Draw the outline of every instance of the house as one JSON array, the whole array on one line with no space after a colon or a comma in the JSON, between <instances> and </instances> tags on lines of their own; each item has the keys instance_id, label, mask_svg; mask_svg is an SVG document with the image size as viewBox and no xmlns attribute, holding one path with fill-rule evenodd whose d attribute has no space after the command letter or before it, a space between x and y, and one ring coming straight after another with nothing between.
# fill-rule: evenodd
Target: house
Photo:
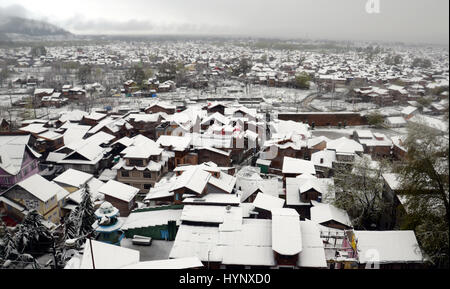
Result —
<instances>
[{"instance_id":1,"label":"house","mask_svg":"<svg viewBox=\"0 0 450 289\"><path fill-rule=\"evenodd\" d=\"M56 91L52 88L36 88L34 91L34 97L40 99L41 99L46 96L50 96Z\"/></svg>"},{"instance_id":2,"label":"house","mask_svg":"<svg viewBox=\"0 0 450 289\"><path fill-rule=\"evenodd\" d=\"M6 132L10 131L10 125L8 121L3 118L1 118L0 121L0 132Z\"/></svg>"},{"instance_id":3,"label":"house","mask_svg":"<svg viewBox=\"0 0 450 289\"><path fill-rule=\"evenodd\" d=\"M350 163L354 161L356 155L360 155L365 151L362 145L354 140L345 137L341 137L341 138L329 141L327 145L326 149L335 151L336 155L336 163Z\"/></svg>"},{"instance_id":4,"label":"house","mask_svg":"<svg viewBox=\"0 0 450 289\"><path fill-rule=\"evenodd\" d=\"M155 185L168 170L167 158L165 161L162 155L163 149L158 147L158 145L153 141L142 136L142 140L136 141L136 144L130 145L121 152L122 157L119 161L112 169L117 170L117 180L119 181L138 188L141 193L147 193L149 189L155 186Z\"/></svg>"},{"instance_id":5,"label":"house","mask_svg":"<svg viewBox=\"0 0 450 289\"><path fill-rule=\"evenodd\" d=\"M419 112L418 107L410 106L406 106L401 112L401 113L405 120L409 120L411 118L416 114Z\"/></svg>"},{"instance_id":6,"label":"house","mask_svg":"<svg viewBox=\"0 0 450 289\"><path fill-rule=\"evenodd\" d=\"M163 112L169 115L171 115L175 113L175 111L176 107L170 104L168 104L161 102L157 102L149 106L144 109L145 113L149 114L153 114L161 112Z\"/></svg>"},{"instance_id":7,"label":"house","mask_svg":"<svg viewBox=\"0 0 450 289\"><path fill-rule=\"evenodd\" d=\"M127 217L130 213L136 206L136 196L139 191L139 189L132 186L128 185L112 180L110 180L105 184L98 189L98 192L104 194L105 197L104 200L110 203L115 207L119 209L120 216Z\"/></svg>"},{"instance_id":8,"label":"house","mask_svg":"<svg viewBox=\"0 0 450 289\"><path fill-rule=\"evenodd\" d=\"M405 127L407 123L405 119L403 117L399 116L394 116L390 117L387 117L385 120L386 125L387 125L392 128L396 128Z\"/></svg>"},{"instance_id":9,"label":"house","mask_svg":"<svg viewBox=\"0 0 450 289\"><path fill-rule=\"evenodd\" d=\"M130 265L120 268L123 269L180 269L200 269L204 268L204 266L198 257L188 257L184 258L170 259L165 260L145 261Z\"/></svg>"},{"instance_id":10,"label":"house","mask_svg":"<svg viewBox=\"0 0 450 289\"><path fill-rule=\"evenodd\" d=\"M151 139L156 139L159 137L156 133L156 129L161 123L163 119L162 113L150 114L141 114L143 113L137 114L133 113L128 115L125 119L133 126L133 131L138 134L141 134Z\"/></svg>"},{"instance_id":11,"label":"house","mask_svg":"<svg viewBox=\"0 0 450 289\"><path fill-rule=\"evenodd\" d=\"M410 269L423 268L424 258L422 254L414 232L409 230L395 231L356 231L355 229L354 233L357 243L359 268L402 269Z\"/></svg>"},{"instance_id":12,"label":"house","mask_svg":"<svg viewBox=\"0 0 450 289\"><path fill-rule=\"evenodd\" d=\"M128 80L123 83L123 86L126 94L129 94L134 92L138 90L139 90L139 88L134 80Z\"/></svg>"},{"instance_id":13,"label":"house","mask_svg":"<svg viewBox=\"0 0 450 289\"><path fill-rule=\"evenodd\" d=\"M182 206L161 206L159 207L138 209L130 213L121 228L124 231L127 238L131 238L135 235L150 237L157 240L174 240L177 232L178 227L181 223Z\"/></svg>"},{"instance_id":14,"label":"house","mask_svg":"<svg viewBox=\"0 0 450 289\"><path fill-rule=\"evenodd\" d=\"M278 267L295 267L298 261L299 254L302 250L302 238L300 222L300 218L298 214L294 209L286 208L277 208L271 209L272 219L272 248L274 252L275 259Z\"/></svg>"},{"instance_id":15,"label":"house","mask_svg":"<svg viewBox=\"0 0 450 289\"><path fill-rule=\"evenodd\" d=\"M355 130L353 134L353 139L357 141L362 145L364 149L364 153L369 154L374 158L391 158L391 153L392 141L387 138L384 134L378 133L373 133L369 130Z\"/></svg>"},{"instance_id":16,"label":"house","mask_svg":"<svg viewBox=\"0 0 450 289\"><path fill-rule=\"evenodd\" d=\"M406 211L404 206L403 206L406 202L406 197L402 193L401 183L401 179L399 175L394 173L383 173L382 175L384 183L382 196L384 201L387 205L380 221L381 228L388 230L396 228L401 224L402 220L406 215Z\"/></svg>"},{"instance_id":17,"label":"house","mask_svg":"<svg viewBox=\"0 0 450 289\"><path fill-rule=\"evenodd\" d=\"M348 229L352 228L352 224L350 219L346 211L338 208L330 204L325 204L315 201L311 201L312 206L310 210L311 216L311 221L324 226L337 229Z\"/></svg>"},{"instance_id":18,"label":"house","mask_svg":"<svg viewBox=\"0 0 450 289\"><path fill-rule=\"evenodd\" d=\"M284 180L285 179L291 177L295 177L300 175L302 174L306 174L315 175L316 173L315 167L313 162L301 159L288 157L284 157L283 164L282 172Z\"/></svg>"},{"instance_id":19,"label":"house","mask_svg":"<svg viewBox=\"0 0 450 289\"><path fill-rule=\"evenodd\" d=\"M282 199L277 197L262 193L258 193L253 201L254 211L257 212L257 218L262 219L271 219L272 215L271 214L271 210L274 209L281 208L284 206L285 200Z\"/></svg>"},{"instance_id":20,"label":"house","mask_svg":"<svg viewBox=\"0 0 450 289\"><path fill-rule=\"evenodd\" d=\"M260 159L270 160L270 164L269 173L282 174L282 169L284 166L284 160L287 158L293 158L300 159L304 158L306 150L306 143L299 137L291 136L285 138L277 139L273 139L266 141L263 145L263 151L260 155Z\"/></svg>"},{"instance_id":21,"label":"house","mask_svg":"<svg viewBox=\"0 0 450 289\"><path fill-rule=\"evenodd\" d=\"M112 160L111 149L106 147L115 137L103 132L99 132L87 138L76 142L72 142L56 151L59 154L55 160L55 163L62 166L66 169L72 168L77 170L86 172L90 174L97 175L100 171L106 167L110 167Z\"/></svg>"},{"instance_id":22,"label":"house","mask_svg":"<svg viewBox=\"0 0 450 289\"><path fill-rule=\"evenodd\" d=\"M83 89L79 87L73 87L68 90L68 93L67 98L73 101L77 101L84 100L86 97L86 91Z\"/></svg>"},{"instance_id":23,"label":"house","mask_svg":"<svg viewBox=\"0 0 450 289\"><path fill-rule=\"evenodd\" d=\"M38 168L40 154L35 151L29 146L31 135L29 134L2 134L0 137L0 188L3 189L7 188L39 172L39 166Z\"/></svg>"},{"instance_id":24,"label":"house","mask_svg":"<svg viewBox=\"0 0 450 289\"><path fill-rule=\"evenodd\" d=\"M190 137L185 136L181 136L161 135L156 142L160 147L165 149L167 152L171 152L174 156L169 158L169 168L171 170L180 165L189 164L194 165L198 164L198 154L189 154L191 141Z\"/></svg>"},{"instance_id":25,"label":"house","mask_svg":"<svg viewBox=\"0 0 450 289\"><path fill-rule=\"evenodd\" d=\"M56 132L52 130L50 130L46 127L46 123L31 123L27 125L20 128L19 130L22 131L31 133L36 139L34 147L39 153L45 154L49 152L49 151L53 151L58 149L64 145L63 135Z\"/></svg>"},{"instance_id":26,"label":"house","mask_svg":"<svg viewBox=\"0 0 450 289\"><path fill-rule=\"evenodd\" d=\"M83 116L80 122L80 125L96 126L99 122L107 117L107 114L95 112L92 112L88 115Z\"/></svg>"},{"instance_id":27,"label":"house","mask_svg":"<svg viewBox=\"0 0 450 289\"><path fill-rule=\"evenodd\" d=\"M223 150L211 147L204 147L198 149L198 161L199 163L203 163L212 161L213 162L219 166L226 167L230 167L231 165L231 152L223 151Z\"/></svg>"},{"instance_id":28,"label":"house","mask_svg":"<svg viewBox=\"0 0 450 289\"><path fill-rule=\"evenodd\" d=\"M333 172L333 164L336 160L336 152L331 150L320 150L322 151L318 151L311 154L311 162L313 162L316 172L316 176L327 178L332 176Z\"/></svg>"},{"instance_id":29,"label":"house","mask_svg":"<svg viewBox=\"0 0 450 289\"><path fill-rule=\"evenodd\" d=\"M206 109L208 113L208 114L212 114L219 113L222 115L226 114L225 113L225 109L226 107L225 105L221 103L216 102L214 103L208 103L208 105L204 106L203 109Z\"/></svg>"},{"instance_id":30,"label":"house","mask_svg":"<svg viewBox=\"0 0 450 289\"><path fill-rule=\"evenodd\" d=\"M60 214L60 208L58 202L58 195L60 194L64 196L68 194L64 189L53 182L47 180L38 174L35 174L19 182L4 192L0 195L20 204L30 211L34 209L38 211L38 213L42 215L44 219L59 225L61 215Z\"/></svg>"},{"instance_id":31,"label":"house","mask_svg":"<svg viewBox=\"0 0 450 289\"><path fill-rule=\"evenodd\" d=\"M335 198L329 187L335 183L332 178L316 178L315 176L308 174L304 174L294 178L286 178L286 207L294 209L297 211L302 219L310 219L310 209L312 206L311 201L323 202L330 202Z\"/></svg>"},{"instance_id":32,"label":"house","mask_svg":"<svg viewBox=\"0 0 450 289\"><path fill-rule=\"evenodd\" d=\"M275 225L271 219L250 219L244 218L244 207L185 206L181 217L182 223L179 228L174 244L168 258L184 258L190 256L196 256L201 260L205 267L217 269L244 269L295 268L326 268L326 262L323 244L320 238L320 233L314 223L301 222L294 212L284 209L274 210Z\"/></svg>"},{"instance_id":33,"label":"house","mask_svg":"<svg viewBox=\"0 0 450 289\"><path fill-rule=\"evenodd\" d=\"M130 249L94 240L87 240L84 246L83 255L76 253L67 263L64 269L119 269L129 265L138 264L140 260L140 252L137 250Z\"/></svg>"},{"instance_id":34,"label":"house","mask_svg":"<svg viewBox=\"0 0 450 289\"><path fill-rule=\"evenodd\" d=\"M102 132L115 136L114 141L119 139L125 136L129 136L131 131L133 128L125 119L121 118L108 116L109 117L104 118L96 125L90 129L87 133L88 136L91 136L101 131Z\"/></svg>"}]
</instances>

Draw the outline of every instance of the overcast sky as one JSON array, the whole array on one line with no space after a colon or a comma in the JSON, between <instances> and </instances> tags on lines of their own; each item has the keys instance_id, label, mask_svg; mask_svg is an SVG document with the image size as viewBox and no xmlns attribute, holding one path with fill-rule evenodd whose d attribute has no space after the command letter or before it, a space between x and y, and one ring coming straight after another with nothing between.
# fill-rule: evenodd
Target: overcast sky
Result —
<instances>
[{"instance_id":1,"label":"overcast sky","mask_svg":"<svg viewBox=\"0 0 450 289\"><path fill-rule=\"evenodd\" d=\"M378 0L380 4L380 13L366 13L366 0L129 0L125 1L111 0L0 0L0 14L14 15L48 21L77 34L190 34L260 36L289 38L302 38L348 40L377 40L449 44L449 0Z\"/></svg>"}]
</instances>

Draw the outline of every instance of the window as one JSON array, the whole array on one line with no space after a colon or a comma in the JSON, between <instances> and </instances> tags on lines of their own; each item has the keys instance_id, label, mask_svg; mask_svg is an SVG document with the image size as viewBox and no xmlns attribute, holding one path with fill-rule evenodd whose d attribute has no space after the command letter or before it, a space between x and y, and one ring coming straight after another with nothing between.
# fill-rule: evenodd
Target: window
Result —
<instances>
[{"instance_id":1,"label":"window","mask_svg":"<svg viewBox=\"0 0 450 289\"><path fill-rule=\"evenodd\" d=\"M143 175L144 178L151 178L151 173L149 172L144 172Z\"/></svg>"},{"instance_id":2,"label":"window","mask_svg":"<svg viewBox=\"0 0 450 289\"><path fill-rule=\"evenodd\" d=\"M149 189L153 186L151 184L144 184L144 189Z\"/></svg>"},{"instance_id":3,"label":"window","mask_svg":"<svg viewBox=\"0 0 450 289\"><path fill-rule=\"evenodd\" d=\"M123 177L129 177L129 172L127 171L121 171L122 178Z\"/></svg>"},{"instance_id":4,"label":"window","mask_svg":"<svg viewBox=\"0 0 450 289\"><path fill-rule=\"evenodd\" d=\"M132 166L143 166L143 160L137 159L129 159L129 164Z\"/></svg>"}]
</instances>

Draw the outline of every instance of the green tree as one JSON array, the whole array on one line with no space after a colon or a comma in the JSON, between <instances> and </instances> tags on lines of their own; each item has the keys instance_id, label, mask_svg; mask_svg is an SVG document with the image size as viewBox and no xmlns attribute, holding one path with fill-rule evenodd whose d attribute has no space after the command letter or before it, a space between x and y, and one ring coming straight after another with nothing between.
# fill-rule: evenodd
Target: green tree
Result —
<instances>
[{"instance_id":1,"label":"green tree","mask_svg":"<svg viewBox=\"0 0 450 289\"><path fill-rule=\"evenodd\" d=\"M78 70L77 76L79 81L83 84L85 84L91 81L92 75L92 66L90 65L83 65L79 67Z\"/></svg>"},{"instance_id":2,"label":"green tree","mask_svg":"<svg viewBox=\"0 0 450 289\"><path fill-rule=\"evenodd\" d=\"M426 68L430 68L432 65L431 61L429 59L421 58L415 58L412 63L412 67L414 68L415 67Z\"/></svg>"},{"instance_id":3,"label":"green tree","mask_svg":"<svg viewBox=\"0 0 450 289\"><path fill-rule=\"evenodd\" d=\"M407 139L402 143L407 151L405 162L397 166L395 170L399 175L399 181L401 185L401 190L406 200L405 207L407 214L403 221L402 228L414 230L417 236L419 243L436 267L448 268L449 264L449 165L449 142L448 138L422 124L418 123L409 125Z\"/></svg>"},{"instance_id":4,"label":"green tree","mask_svg":"<svg viewBox=\"0 0 450 289\"><path fill-rule=\"evenodd\" d=\"M377 111L373 111L367 115L367 121L370 126L377 128L382 128L385 126L384 121L384 117Z\"/></svg>"},{"instance_id":5,"label":"green tree","mask_svg":"<svg viewBox=\"0 0 450 289\"><path fill-rule=\"evenodd\" d=\"M252 64L247 58L243 57L241 59L240 57L239 63L235 69L233 70L233 74L236 75L245 74L249 72L251 70Z\"/></svg>"},{"instance_id":6,"label":"green tree","mask_svg":"<svg viewBox=\"0 0 450 289\"><path fill-rule=\"evenodd\" d=\"M2 67L1 66L0 75L0 87L3 87L3 82L10 76L10 72L7 66L6 65Z\"/></svg>"},{"instance_id":7,"label":"green tree","mask_svg":"<svg viewBox=\"0 0 450 289\"><path fill-rule=\"evenodd\" d=\"M422 97L417 100L417 103L422 107L426 107L430 106L431 102L432 104L432 99L430 98Z\"/></svg>"},{"instance_id":8,"label":"green tree","mask_svg":"<svg viewBox=\"0 0 450 289\"><path fill-rule=\"evenodd\" d=\"M375 228L379 222L383 212L387 208L382 199L383 185L382 173L387 172L387 163L384 161L380 162L372 161L368 156L363 156L362 158L358 158L350 168L349 165L336 167L334 177L334 185L330 188L335 194L334 205L347 211L355 228L367 230Z\"/></svg>"},{"instance_id":9,"label":"green tree","mask_svg":"<svg viewBox=\"0 0 450 289\"><path fill-rule=\"evenodd\" d=\"M30 54L34 57L39 57L47 54L47 51L45 47L43 46L35 46L31 48Z\"/></svg>"},{"instance_id":10,"label":"green tree","mask_svg":"<svg viewBox=\"0 0 450 289\"><path fill-rule=\"evenodd\" d=\"M301 89L309 89L310 87L310 82L311 78L310 77L306 72L303 72L301 73L295 77L295 87Z\"/></svg>"}]
</instances>

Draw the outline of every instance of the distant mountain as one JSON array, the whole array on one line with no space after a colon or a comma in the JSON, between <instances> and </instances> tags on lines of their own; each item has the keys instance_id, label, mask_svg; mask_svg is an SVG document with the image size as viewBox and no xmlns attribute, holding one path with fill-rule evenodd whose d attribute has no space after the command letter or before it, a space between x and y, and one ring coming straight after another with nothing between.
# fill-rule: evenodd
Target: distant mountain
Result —
<instances>
[{"instance_id":1,"label":"distant mountain","mask_svg":"<svg viewBox=\"0 0 450 289\"><path fill-rule=\"evenodd\" d=\"M0 22L0 34L8 38L15 38L18 36L31 37L54 36L71 36L71 33L59 27L49 23L42 21L28 19L17 17L1 17Z\"/></svg>"}]
</instances>

